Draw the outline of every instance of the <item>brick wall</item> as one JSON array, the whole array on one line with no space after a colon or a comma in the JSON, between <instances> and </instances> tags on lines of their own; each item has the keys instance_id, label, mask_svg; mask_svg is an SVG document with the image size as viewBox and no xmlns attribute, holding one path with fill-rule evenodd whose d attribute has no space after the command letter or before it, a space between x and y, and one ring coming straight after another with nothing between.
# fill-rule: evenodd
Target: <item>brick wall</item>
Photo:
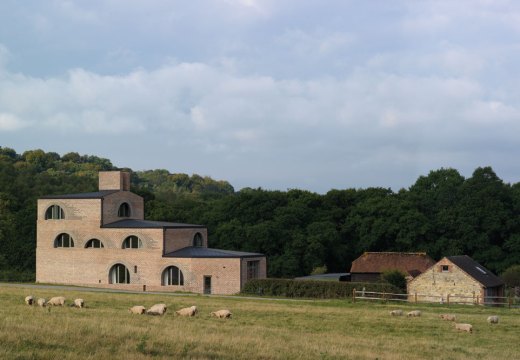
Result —
<instances>
[{"instance_id":1,"label":"brick wall","mask_svg":"<svg viewBox=\"0 0 520 360\"><path fill-rule=\"evenodd\" d=\"M99 174L99 190L115 190L130 191L130 173L126 172L116 171L100 171Z\"/></svg>"},{"instance_id":2,"label":"brick wall","mask_svg":"<svg viewBox=\"0 0 520 360\"><path fill-rule=\"evenodd\" d=\"M443 302L446 302L448 294L450 294L450 301L457 302L465 302L472 303L476 301L478 295L480 303L484 294L484 290L481 284L468 275L445 257L425 272L408 283L408 292L410 299L414 298L416 292L418 295L418 301L431 302L440 302L441 296ZM443 272L442 268L443 264L449 267L447 272ZM423 295L431 295L429 296L421 296Z\"/></svg>"},{"instance_id":3,"label":"brick wall","mask_svg":"<svg viewBox=\"0 0 520 360\"><path fill-rule=\"evenodd\" d=\"M144 219L144 202L143 198L133 193L126 191L123 191L115 193L106 196L103 200L102 206L103 220L103 224L107 224L116 221L124 219L137 219L141 220ZM128 218L124 218L118 217L118 213L120 205L126 202L130 208L130 215Z\"/></svg>"},{"instance_id":4,"label":"brick wall","mask_svg":"<svg viewBox=\"0 0 520 360\"><path fill-rule=\"evenodd\" d=\"M189 246L193 246L193 240L196 233L200 233L203 238L203 247L207 247L207 228L182 228L174 229L168 228L165 232L165 243L164 245L165 253L169 253Z\"/></svg>"}]
</instances>

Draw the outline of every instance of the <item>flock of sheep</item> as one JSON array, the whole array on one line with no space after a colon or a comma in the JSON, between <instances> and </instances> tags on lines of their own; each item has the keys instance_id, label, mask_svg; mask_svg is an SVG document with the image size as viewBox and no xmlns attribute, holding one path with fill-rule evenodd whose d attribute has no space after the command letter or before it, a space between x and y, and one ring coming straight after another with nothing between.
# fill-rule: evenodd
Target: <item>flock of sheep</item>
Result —
<instances>
[{"instance_id":1,"label":"flock of sheep","mask_svg":"<svg viewBox=\"0 0 520 360\"><path fill-rule=\"evenodd\" d=\"M455 329L458 330L467 332L472 333L473 329L473 325L466 323L455 323ZM439 317L444 320L449 321L456 321L456 316L453 314L440 314ZM487 322L490 324L498 324L499 320L499 317L495 315L487 317ZM415 310L407 313L407 317L416 317L421 316L421 311ZM403 310L391 310L389 315L396 316L400 316L404 315Z\"/></svg>"},{"instance_id":2,"label":"flock of sheep","mask_svg":"<svg viewBox=\"0 0 520 360\"><path fill-rule=\"evenodd\" d=\"M54 297L47 301L43 298L38 298L36 302L33 296L30 295L25 297L25 303L28 305L37 305L41 307L52 306L64 306L66 298L62 296ZM133 306L127 310L132 314L165 315L167 308L166 304L155 304L147 310L144 306L139 305ZM175 311L176 315L182 316L191 317L196 315L198 311L196 306L192 306ZM214 316L218 318L223 318L227 319L232 317L232 313L226 309L216 311L212 312L211 311L210 316ZM85 303L83 299L78 298L71 304L68 306L80 308L85 308Z\"/></svg>"}]
</instances>

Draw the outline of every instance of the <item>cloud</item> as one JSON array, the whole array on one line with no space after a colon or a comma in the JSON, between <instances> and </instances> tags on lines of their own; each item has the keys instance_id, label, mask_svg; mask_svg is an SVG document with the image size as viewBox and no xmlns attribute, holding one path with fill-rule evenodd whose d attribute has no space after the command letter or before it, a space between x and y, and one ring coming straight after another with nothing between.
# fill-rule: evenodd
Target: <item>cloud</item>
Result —
<instances>
[{"instance_id":1,"label":"cloud","mask_svg":"<svg viewBox=\"0 0 520 360\"><path fill-rule=\"evenodd\" d=\"M22 129L28 125L13 114L5 113L0 113L0 132L11 132Z\"/></svg>"}]
</instances>

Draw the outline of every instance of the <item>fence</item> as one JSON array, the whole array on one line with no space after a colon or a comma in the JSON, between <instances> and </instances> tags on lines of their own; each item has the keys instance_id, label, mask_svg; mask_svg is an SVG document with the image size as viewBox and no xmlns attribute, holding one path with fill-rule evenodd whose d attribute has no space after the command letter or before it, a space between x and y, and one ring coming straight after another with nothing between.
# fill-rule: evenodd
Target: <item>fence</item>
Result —
<instances>
[{"instance_id":1,"label":"fence","mask_svg":"<svg viewBox=\"0 0 520 360\"><path fill-rule=\"evenodd\" d=\"M379 300L385 302L407 302L416 303L420 302L429 303L435 303L444 304L448 306L452 304L480 305L487 306L506 306L510 308L514 307L515 308L520 307L520 298L511 296L509 297L501 297L495 296L491 297L469 296L450 294L444 296L428 294L419 294L415 293L409 294L402 294L381 292L377 292L353 289L352 294L352 299L354 303L357 300Z\"/></svg>"}]
</instances>

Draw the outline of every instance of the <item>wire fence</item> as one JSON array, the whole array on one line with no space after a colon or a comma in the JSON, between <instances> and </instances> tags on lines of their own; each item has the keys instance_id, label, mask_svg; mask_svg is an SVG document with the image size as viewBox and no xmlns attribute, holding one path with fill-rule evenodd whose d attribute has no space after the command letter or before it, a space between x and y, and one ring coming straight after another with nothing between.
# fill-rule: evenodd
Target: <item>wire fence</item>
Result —
<instances>
[{"instance_id":1,"label":"wire fence","mask_svg":"<svg viewBox=\"0 0 520 360\"><path fill-rule=\"evenodd\" d=\"M354 302L358 300L372 300L386 302L402 302L417 303L419 302L445 304L446 306L457 304L491 306L498 306L512 308L520 308L520 298L515 296L503 297L505 296L487 296L471 295L449 294L445 295L427 294L412 293L410 294L401 294L369 291L352 289L352 299Z\"/></svg>"}]
</instances>

